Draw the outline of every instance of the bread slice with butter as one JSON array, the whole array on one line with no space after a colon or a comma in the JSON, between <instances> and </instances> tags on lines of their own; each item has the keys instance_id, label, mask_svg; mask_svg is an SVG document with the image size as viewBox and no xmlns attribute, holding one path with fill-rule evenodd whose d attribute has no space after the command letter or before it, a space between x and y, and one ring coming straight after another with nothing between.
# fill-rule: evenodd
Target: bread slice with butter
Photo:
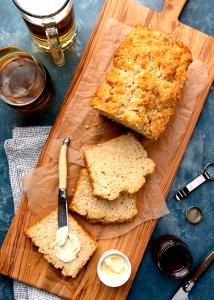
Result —
<instances>
[{"instance_id":1,"label":"bread slice with butter","mask_svg":"<svg viewBox=\"0 0 214 300\"><path fill-rule=\"evenodd\" d=\"M53 211L53 212L31 227L27 229L26 234L38 248L38 251L44 255L44 258L56 268L61 270L62 274L65 276L70 276L75 278L79 272L84 266L93 254L97 247L97 243L92 238L77 222L70 214L69 217L69 233L73 234L79 239L80 243L80 250L77 254L76 258L70 262L65 262L59 259L56 255L56 232L58 228L57 215L57 211Z\"/></svg>"},{"instance_id":2,"label":"bread slice with butter","mask_svg":"<svg viewBox=\"0 0 214 300\"><path fill-rule=\"evenodd\" d=\"M82 169L80 175L75 192L74 196L71 202L69 209L81 215L86 217L89 221L93 223L98 222L103 224L116 223L120 223L130 221L137 215L136 198L135 194L132 195L125 193L119 196L119 198L113 201L105 200L101 200L93 196L92 189L89 178L88 173L86 169Z\"/></svg>"},{"instance_id":3,"label":"bread slice with butter","mask_svg":"<svg viewBox=\"0 0 214 300\"><path fill-rule=\"evenodd\" d=\"M147 153L143 147L135 137L130 133L118 137L101 144L96 145L84 151L85 158L88 169L94 196L109 200L114 200L118 198L121 193L126 192L130 194L136 193L146 182L145 177L146 176L153 173L155 166L154 162L148 158Z\"/></svg>"}]
</instances>

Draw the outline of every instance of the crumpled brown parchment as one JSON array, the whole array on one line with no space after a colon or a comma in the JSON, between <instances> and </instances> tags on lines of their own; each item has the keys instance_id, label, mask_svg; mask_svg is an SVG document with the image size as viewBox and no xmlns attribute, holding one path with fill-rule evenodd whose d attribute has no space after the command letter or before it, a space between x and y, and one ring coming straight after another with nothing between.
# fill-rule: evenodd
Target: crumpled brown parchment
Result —
<instances>
[{"instance_id":1,"label":"crumpled brown parchment","mask_svg":"<svg viewBox=\"0 0 214 300\"><path fill-rule=\"evenodd\" d=\"M46 214L57 207L58 185L58 160L61 144L64 137L68 136L71 140L68 151L68 200L71 201L75 186L81 167L85 166L83 155L84 149L92 145L103 142L128 131L129 130L99 115L97 111L90 107L91 98L95 92L111 63L114 52L124 37L132 28L110 18L100 48L89 64L75 93L67 111L64 115L60 125L53 139L46 150L48 155L52 158L52 162L48 165L33 170L24 177L24 191L26 192L29 206L33 213L37 214L39 218ZM74 214L82 226L98 239L109 239L127 233L143 222L160 217L168 212L160 186L160 182L174 157L181 142L191 116L197 104L197 97L207 84L208 78L207 70L201 61L195 60L190 66L188 70L188 78L185 85L182 98L178 104L174 115L171 119L166 130L160 138L156 141L149 140L137 134L138 139L142 142L147 151L149 156L156 164L156 169L154 174L148 178L146 183L137 195L138 216L133 221L129 223L109 225L91 224L86 220L78 215Z\"/></svg>"}]
</instances>

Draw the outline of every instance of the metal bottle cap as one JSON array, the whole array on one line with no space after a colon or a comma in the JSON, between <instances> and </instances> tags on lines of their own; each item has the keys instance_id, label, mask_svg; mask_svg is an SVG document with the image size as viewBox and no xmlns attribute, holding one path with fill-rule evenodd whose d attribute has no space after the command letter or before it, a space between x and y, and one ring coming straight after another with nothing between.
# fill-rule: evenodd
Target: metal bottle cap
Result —
<instances>
[{"instance_id":1,"label":"metal bottle cap","mask_svg":"<svg viewBox=\"0 0 214 300\"><path fill-rule=\"evenodd\" d=\"M203 213L202 213L201 209L197 208L199 207L194 206L193 207L189 207L186 211L186 219L192 224L197 224L201 221L203 217Z\"/></svg>"}]
</instances>

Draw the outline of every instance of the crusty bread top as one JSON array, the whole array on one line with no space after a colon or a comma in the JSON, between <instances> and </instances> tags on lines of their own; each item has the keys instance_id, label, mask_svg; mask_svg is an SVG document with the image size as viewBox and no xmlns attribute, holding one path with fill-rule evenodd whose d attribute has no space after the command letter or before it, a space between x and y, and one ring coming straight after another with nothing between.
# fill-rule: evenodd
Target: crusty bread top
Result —
<instances>
[{"instance_id":1,"label":"crusty bread top","mask_svg":"<svg viewBox=\"0 0 214 300\"><path fill-rule=\"evenodd\" d=\"M145 183L145 176L153 173L155 165L153 161L147 157L147 154L143 147L134 136L133 134L129 133L129 134L120 136L104 143L96 145L84 151L87 166L89 171L89 175L92 183L93 193L96 197L100 197L109 200L113 200L119 197L121 192L126 192L132 194L137 192Z\"/></svg>"},{"instance_id":2,"label":"crusty bread top","mask_svg":"<svg viewBox=\"0 0 214 300\"><path fill-rule=\"evenodd\" d=\"M70 205L69 209L76 212L81 215L84 216L92 222L99 222L104 224L115 223L119 223L129 221L133 219L137 215L136 199L136 195L123 194L117 199L113 201L105 200L101 200L92 195L92 188L90 184L88 173L86 169L81 169L80 175L74 195Z\"/></svg>"},{"instance_id":3,"label":"crusty bread top","mask_svg":"<svg viewBox=\"0 0 214 300\"><path fill-rule=\"evenodd\" d=\"M75 234L79 238L81 245L79 253L77 254L77 258L71 262L66 263L58 259L55 254L56 232L58 228L57 215L57 211L54 211L37 223L31 227L27 229L26 234L38 248L38 251L43 254L45 259L52 264L56 268L62 269L62 275L67 276L76 277L78 273L83 267L95 251L97 244L90 236L77 222L70 214L69 217L69 232Z\"/></svg>"},{"instance_id":4,"label":"crusty bread top","mask_svg":"<svg viewBox=\"0 0 214 300\"><path fill-rule=\"evenodd\" d=\"M99 112L116 121L139 132L149 138L157 139L164 130L168 122L170 117L174 112L176 103L181 97L182 91L187 75L187 70L189 65L192 61L192 56L190 50L182 43L162 32L142 27L135 27L125 38L117 50L113 59L112 66L108 71L104 81L100 86L92 100L92 106L100 111Z\"/></svg>"}]
</instances>

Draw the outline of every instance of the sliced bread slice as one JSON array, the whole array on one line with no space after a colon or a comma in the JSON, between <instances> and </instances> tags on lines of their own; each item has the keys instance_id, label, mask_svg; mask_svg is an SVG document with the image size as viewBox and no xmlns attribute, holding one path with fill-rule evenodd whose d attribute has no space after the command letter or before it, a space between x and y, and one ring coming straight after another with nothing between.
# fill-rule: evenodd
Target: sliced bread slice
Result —
<instances>
[{"instance_id":1,"label":"sliced bread slice","mask_svg":"<svg viewBox=\"0 0 214 300\"><path fill-rule=\"evenodd\" d=\"M137 192L145 183L145 176L153 173L155 166L153 161L147 157L147 153L143 147L134 136L133 134L129 133L129 134L120 136L104 143L96 145L84 151L86 163L89 171L89 175L92 183L93 193L96 197L100 197L109 200L114 200L119 197L121 192L126 192L132 194Z\"/></svg>"},{"instance_id":2,"label":"sliced bread slice","mask_svg":"<svg viewBox=\"0 0 214 300\"><path fill-rule=\"evenodd\" d=\"M54 211L33 226L27 229L26 234L38 248L38 251L43 254L45 259L52 264L55 268L60 269L64 276L70 276L75 278L81 269L82 269L94 252L97 246L97 244L81 226L77 222L70 214L69 217L69 233L75 234L79 239L81 244L79 252L74 260L66 263L58 259L55 253L56 233L58 227L57 216L57 211Z\"/></svg>"},{"instance_id":3,"label":"sliced bread slice","mask_svg":"<svg viewBox=\"0 0 214 300\"><path fill-rule=\"evenodd\" d=\"M88 173L86 169L82 169L80 175L75 192L74 196L71 202L69 209L81 215L86 217L89 221L93 223L98 222L103 224L116 223L120 223L130 221L135 217L137 213L136 200L136 195L134 194L132 195L125 193L119 196L119 198L114 201L105 200L101 200L93 196L89 178Z\"/></svg>"}]
</instances>

